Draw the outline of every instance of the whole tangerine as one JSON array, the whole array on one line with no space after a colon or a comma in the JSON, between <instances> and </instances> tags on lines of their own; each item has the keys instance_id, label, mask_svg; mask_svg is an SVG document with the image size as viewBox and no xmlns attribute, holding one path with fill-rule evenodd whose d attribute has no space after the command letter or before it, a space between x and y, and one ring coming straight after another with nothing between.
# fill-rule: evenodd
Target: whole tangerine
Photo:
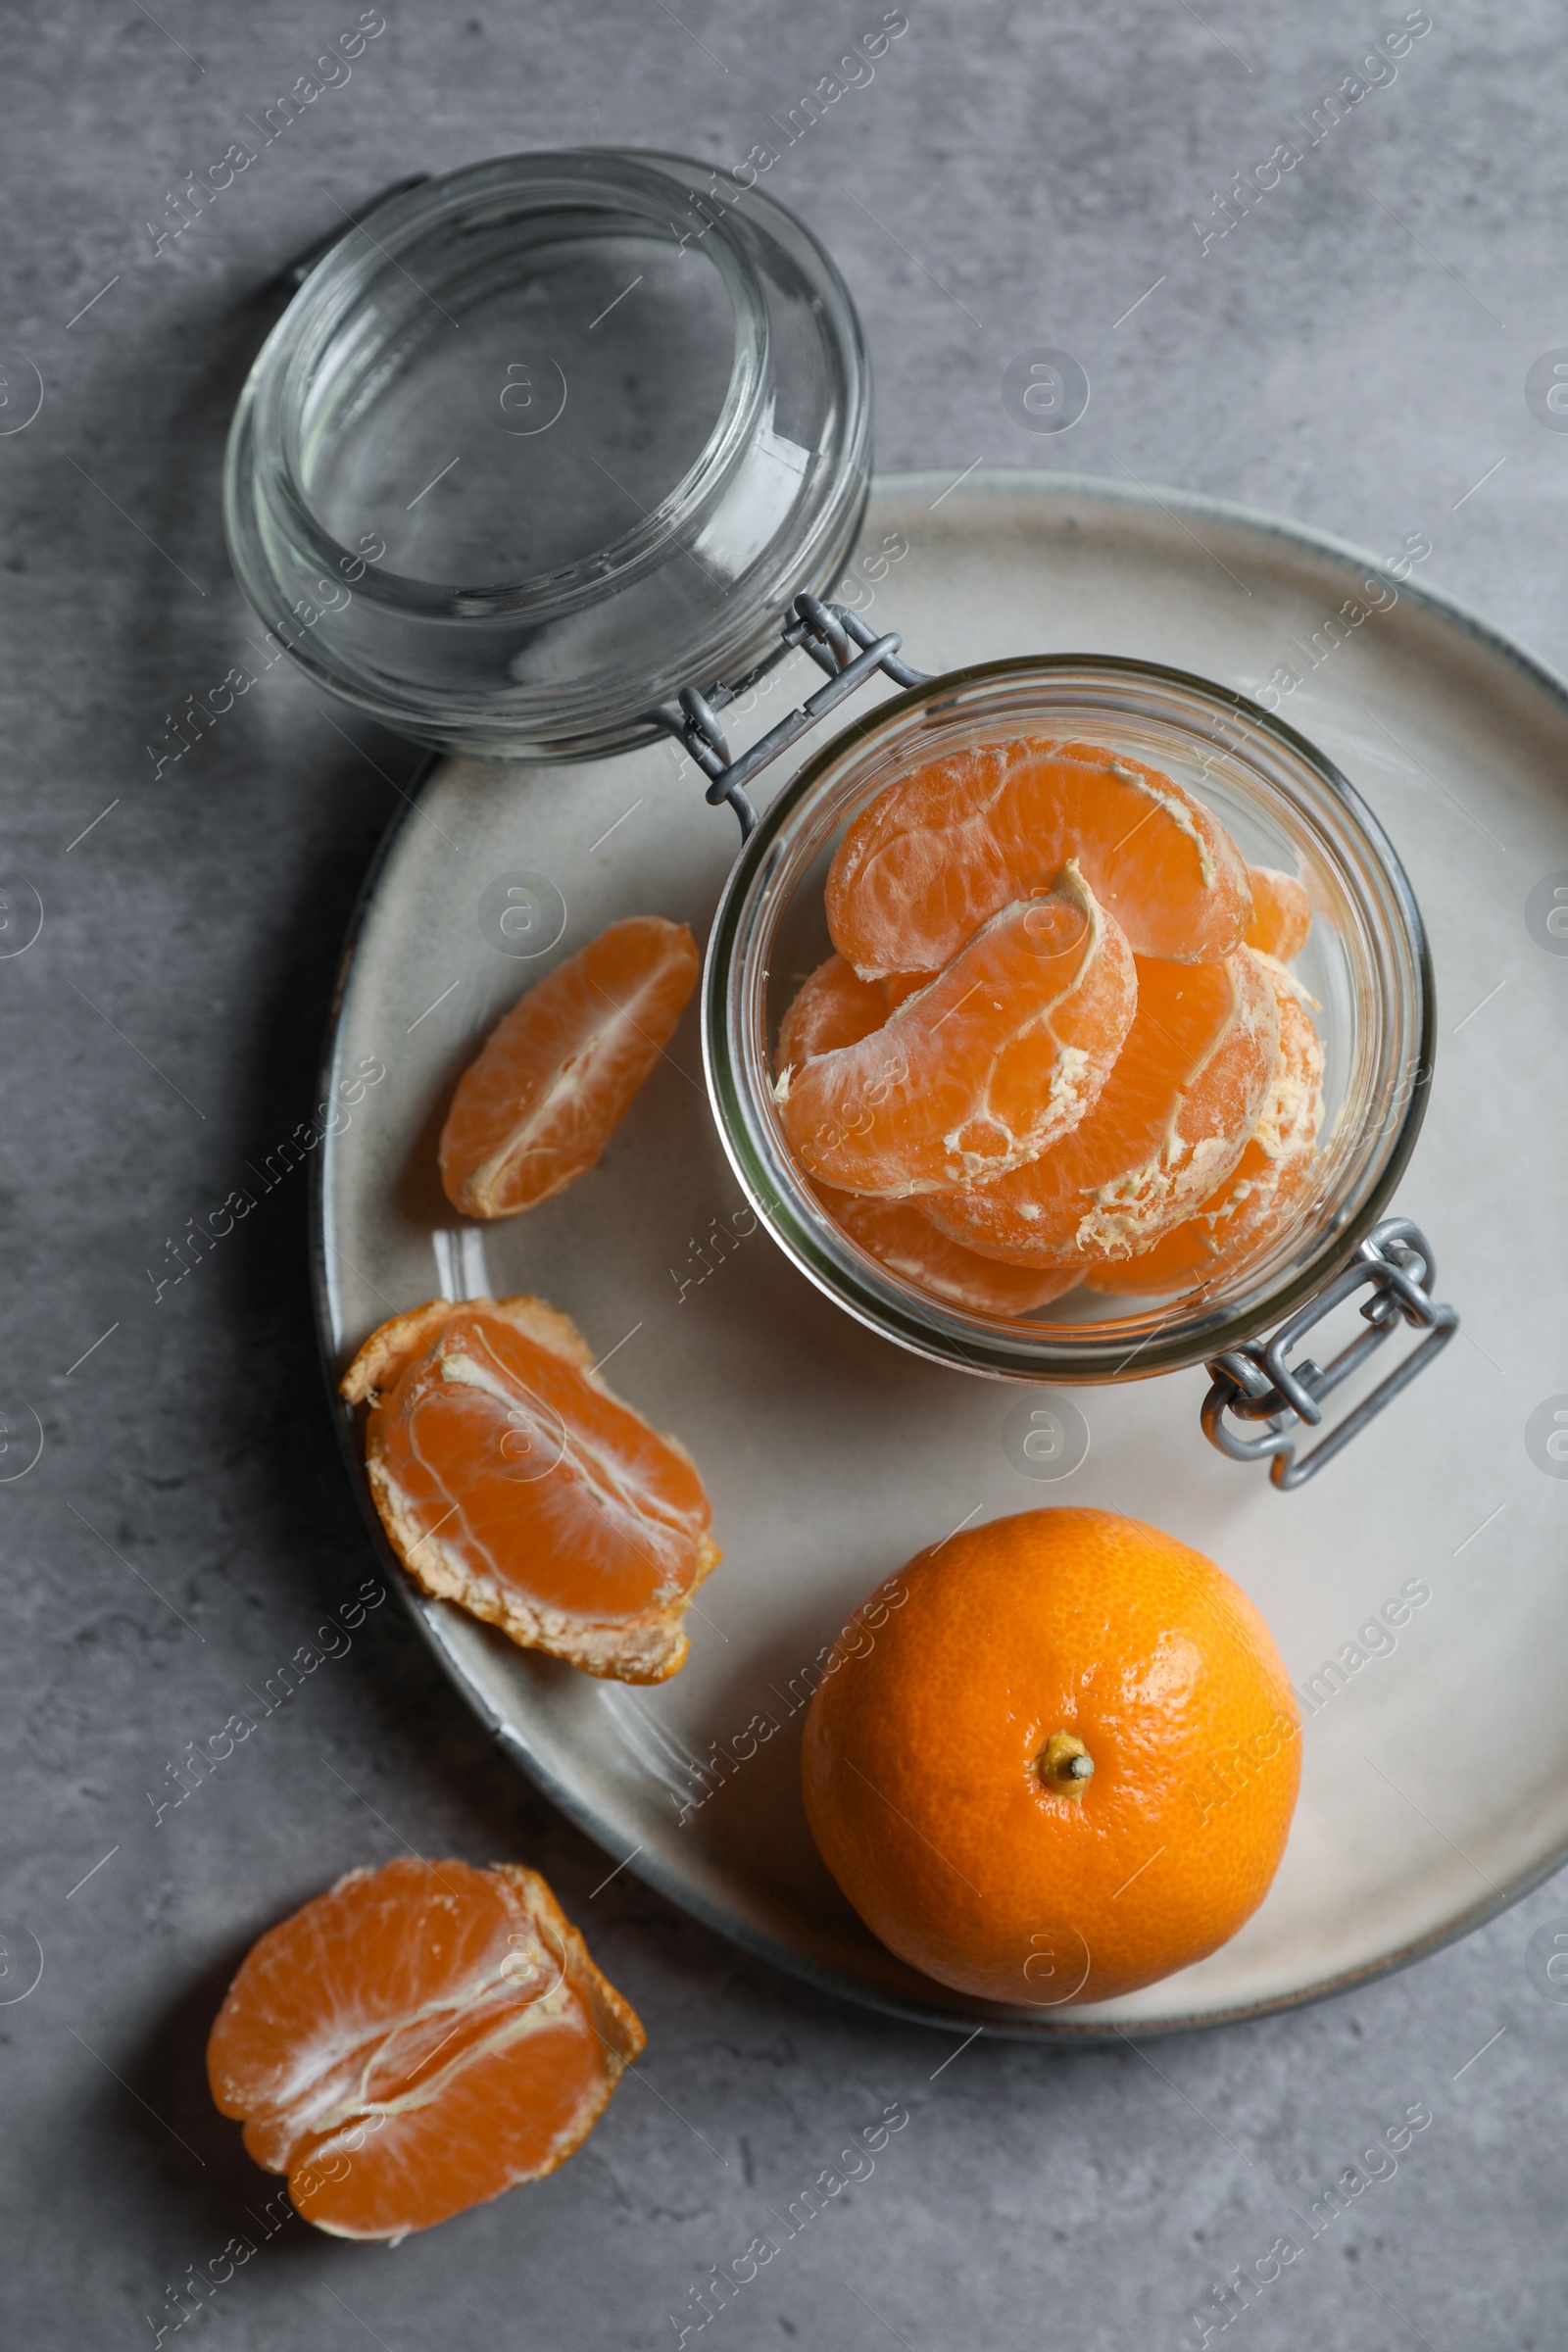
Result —
<instances>
[{"instance_id":1,"label":"whole tangerine","mask_svg":"<svg viewBox=\"0 0 1568 2352\"><path fill-rule=\"evenodd\" d=\"M1137 1989L1206 1956L1230 1938L1264 1899L1285 1846L1299 1779L1299 1713L1272 1639L1252 1601L1208 1559L1156 1528L1101 1509L1039 1508L957 1535L919 1554L855 1615L833 1650L804 1726L803 1789L809 1826L828 1868L867 1927L899 1956L950 1987L1020 2008L1100 2002Z\"/></svg>"}]
</instances>

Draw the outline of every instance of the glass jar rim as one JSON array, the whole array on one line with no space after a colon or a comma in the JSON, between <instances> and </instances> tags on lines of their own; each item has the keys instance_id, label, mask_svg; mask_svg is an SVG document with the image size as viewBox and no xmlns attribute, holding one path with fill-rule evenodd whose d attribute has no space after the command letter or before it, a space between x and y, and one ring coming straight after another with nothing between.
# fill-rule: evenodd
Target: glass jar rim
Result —
<instances>
[{"instance_id":1,"label":"glass jar rim","mask_svg":"<svg viewBox=\"0 0 1568 2352\"><path fill-rule=\"evenodd\" d=\"M1188 1368L1259 1338L1307 1301L1343 1266L1385 1211L1414 1149L1426 1108L1436 1039L1435 982L1429 942L1413 891L1381 822L1340 768L1308 737L1234 689L1169 665L1129 657L1062 652L961 665L878 704L824 745L782 789L759 820L729 875L710 932L703 984L703 1050L709 1094L725 1152L753 1206L798 1268L857 1320L917 1355L987 1377L1093 1385ZM945 699L1030 679L1063 679L1072 675L1168 690L1255 730L1307 771L1386 890L1395 932L1404 942L1417 1002L1403 1061L1413 1079L1401 1096L1383 1158L1353 1204L1326 1219L1312 1249L1237 1312L1200 1304L1174 1324L1182 1299L1115 1319L1113 1340L1096 1342L1093 1325L1004 1323L965 1313L903 1283L851 1244L839 1249L802 1175L750 1100L743 1025L751 1011L742 999L766 977L746 964L756 954L756 906L784 863L790 838L846 763Z\"/></svg>"}]
</instances>

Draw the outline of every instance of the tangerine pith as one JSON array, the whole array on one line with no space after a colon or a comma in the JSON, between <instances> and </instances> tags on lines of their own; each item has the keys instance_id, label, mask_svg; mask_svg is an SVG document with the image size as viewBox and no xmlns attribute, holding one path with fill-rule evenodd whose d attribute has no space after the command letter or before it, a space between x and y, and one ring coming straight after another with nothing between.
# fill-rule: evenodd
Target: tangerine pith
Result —
<instances>
[{"instance_id":1,"label":"tangerine pith","mask_svg":"<svg viewBox=\"0 0 1568 2352\"><path fill-rule=\"evenodd\" d=\"M839 1643L809 1707L803 1740L803 1791L810 1829L829 1870L867 1927L902 1959L953 1988L1020 2008L1066 2007L1123 1995L1204 1957L1231 1937L1264 1899L1283 1853L1299 1781L1299 1713L1273 1642L1253 1603L1210 1561L1161 1531L1102 1510L1046 1508L950 1537L899 1572L904 1599L871 1645Z\"/></svg>"}]
</instances>

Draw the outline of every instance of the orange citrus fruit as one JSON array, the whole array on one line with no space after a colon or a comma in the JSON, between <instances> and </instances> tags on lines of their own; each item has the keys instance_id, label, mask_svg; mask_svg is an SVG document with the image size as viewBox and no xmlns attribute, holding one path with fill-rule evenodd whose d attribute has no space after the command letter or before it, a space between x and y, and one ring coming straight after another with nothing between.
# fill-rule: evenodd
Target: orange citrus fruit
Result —
<instances>
[{"instance_id":1,"label":"orange citrus fruit","mask_svg":"<svg viewBox=\"0 0 1568 2352\"><path fill-rule=\"evenodd\" d=\"M1211 1561L1156 1529L1099 1509L1041 1509L951 1537L899 1573L902 1596L868 1645L858 1618L832 1653L805 1724L802 1788L810 1828L828 1868L868 1928L902 1959L957 1990L1015 2006L1062 2007L1125 1994L1202 1958L1231 1937L1264 1898L1283 1852L1299 1780L1298 1712L1276 1648L1254 1605Z\"/></svg>"},{"instance_id":2,"label":"orange citrus fruit","mask_svg":"<svg viewBox=\"0 0 1568 2352\"><path fill-rule=\"evenodd\" d=\"M1298 879L1274 868L1249 867L1249 878L1254 913L1244 944L1288 964L1306 945L1313 915L1305 889Z\"/></svg>"},{"instance_id":3,"label":"orange citrus fruit","mask_svg":"<svg viewBox=\"0 0 1568 2352\"><path fill-rule=\"evenodd\" d=\"M1233 1170L1261 1114L1279 1052L1279 1011L1268 965L1251 951L1243 948L1222 961L1195 965L1139 957L1137 1010L1120 1056L1096 1104L1064 1140L1028 1165L968 1191L948 1193L923 1202L924 1212L949 1236L981 1252L1023 1265L1064 1264L1069 1258L1107 1259L1133 1255L1191 1213Z\"/></svg>"},{"instance_id":4,"label":"orange citrus fruit","mask_svg":"<svg viewBox=\"0 0 1568 2352\"><path fill-rule=\"evenodd\" d=\"M1065 1293L1081 1280L1083 1268L1075 1261L1064 1268L1018 1267L980 1255L937 1230L915 1202L857 1196L818 1186L818 1198L839 1226L860 1248L902 1279L954 1306L975 1313L1010 1318L1020 1316Z\"/></svg>"},{"instance_id":5,"label":"orange citrus fruit","mask_svg":"<svg viewBox=\"0 0 1568 2352\"><path fill-rule=\"evenodd\" d=\"M842 956L834 954L808 975L792 1001L780 1025L775 1061L779 1071L857 1043L883 1025L891 1007L881 988L860 978Z\"/></svg>"},{"instance_id":6,"label":"orange citrus fruit","mask_svg":"<svg viewBox=\"0 0 1568 2352\"><path fill-rule=\"evenodd\" d=\"M438 1146L443 1188L456 1208L486 1219L519 1212L557 1195L594 1164L673 1033L699 974L699 957L689 927L647 915L615 923L541 979L499 1023L459 1083Z\"/></svg>"},{"instance_id":7,"label":"orange citrus fruit","mask_svg":"<svg viewBox=\"0 0 1568 2352\"><path fill-rule=\"evenodd\" d=\"M1117 924L1103 913L1070 862L1050 891L992 915L939 975L865 1037L784 1069L774 1089L780 1119L796 1157L810 1175L841 1190L894 1198L929 1192L1018 1167L1071 1130L1096 1102L1132 1023L1137 987L1132 956Z\"/></svg>"},{"instance_id":8,"label":"orange citrus fruit","mask_svg":"<svg viewBox=\"0 0 1568 2352\"><path fill-rule=\"evenodd\" d=\"M1241 945L1253 915L1245 862L1221 825L1192 795L1164 773L1089 743L1019 740L965 749L925 764L885 787L851 824L833 858L824 895L833 945L865 977L946 967L988 917L1053 880L1072 858L1097 900L1119 923L1136 954L1184 961L1217 959Z\"/></svg>"},{"instance_id":9,"label":"orange citrus fruit","mask_svg":"<svg viewBox=\"0 0 1568 2352\"><path fill-rule=\"evenodd\" d=\"M1280 1020L1280 1053L1262 1113L1234 1170L1198 1209L1145 1251L1131 1258L1094 1263L1085 1270L1085 1287L1098 1293L1161 1295L1193 1288L1216 1275L1230 1275L1278 1237L1307 1193L1316 1158L1316 1139L1322 1116L1323 1051L1317 1031L1282 968L1272 970Z\"/></svg>"},{"instance_id":10,"label":"orange citrus fruit","mask_svg":"<svg viewBox=\"0 0 1568 2352\"><path fill-rule=\"evenodd\" d=\"M262 2167L287 2175L291 2199L302 2216L336 2236L396 2241L558 2168L584 2140L645 2038L637 2016L598 1970L541 1876L515 1865L479 1870L456 1861L401 1860L354 1872L263 1936L241 1965L209 2036L210 2088L220 2113L245 2120L244 2145Z\"/></svg>"},{"instance_id":11,"label":"orange citrus fruit","mask_svg":"<svg viewBox=\"0 0 1568 2352\"><path fill-rule=\"evenodd\" d=\"M381 1326L360 1350L340 1386L346 1400L369 1405L366 1436L368 1477L379 1514L402 1562L424 1592L454 1600L520 1644L564 1657L590 1674L636 1683L662 1681L678 1670L689 1648L683 1622L693 1592L721 1556L708 1533L710 1511L699 1473L679 1442L658 1434L597 1377L592 1350L567 1318L540 1299L435 1301Z\"/></svg>"}]
</instances>

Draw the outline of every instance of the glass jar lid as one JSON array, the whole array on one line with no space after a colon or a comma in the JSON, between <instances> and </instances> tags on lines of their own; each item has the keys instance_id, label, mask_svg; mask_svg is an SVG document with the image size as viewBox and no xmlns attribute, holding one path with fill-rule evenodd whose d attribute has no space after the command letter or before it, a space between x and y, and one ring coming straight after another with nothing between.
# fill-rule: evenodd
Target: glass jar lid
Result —
<instances>
[{"instance_id":1,"label":"glass jar lid","mask_svg":"<svg viewBox=\"0 0 1568 2352\"><path fill-rule=\"evenodd\" d=\"M350 231L315 269L261 351L236 410L227 456L224 514L234 570L255 612L316 682L392 728L446 750L527 760L598 757L653 738L652 710L698 677L741 687L780 658L779 617L797 593L827 590L853 548L869 481L869 376L862 337L849 293L824 248L784 207L728 174L662 153L588 150L505 157L398 192Z\"/></svg>"}]
</instances>

